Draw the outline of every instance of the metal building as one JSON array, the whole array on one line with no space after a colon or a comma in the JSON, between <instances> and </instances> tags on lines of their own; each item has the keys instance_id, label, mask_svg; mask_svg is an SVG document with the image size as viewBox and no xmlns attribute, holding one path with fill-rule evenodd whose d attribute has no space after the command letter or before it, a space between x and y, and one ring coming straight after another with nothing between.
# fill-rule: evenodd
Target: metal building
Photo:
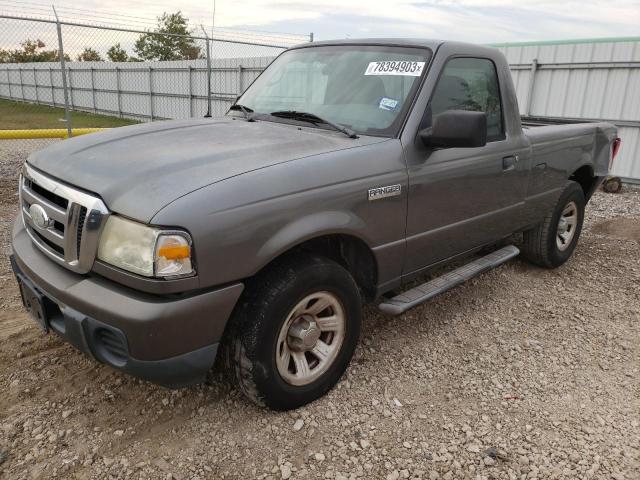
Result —
<instances>
[{"instance_id":1,"label":"metal building","mask_svg":"<svg viewBox=\"0 0 640 480\"><path fill-rule=\"evenodd\" d=\"M517 93L521 114L543 122L566 121L603 120L617 125L623 143L613 167L613 173L629 182L640 183L640 37L614 38L497 44L492 45L504 53L510 65Z\"/></svg>"}]
</instances>

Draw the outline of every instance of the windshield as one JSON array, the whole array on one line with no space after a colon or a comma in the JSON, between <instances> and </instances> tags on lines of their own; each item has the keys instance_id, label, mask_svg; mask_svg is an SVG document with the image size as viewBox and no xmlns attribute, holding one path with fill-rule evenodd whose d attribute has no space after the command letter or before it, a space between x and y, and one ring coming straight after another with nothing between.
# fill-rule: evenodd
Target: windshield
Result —
<instances>
[{"instance_id":1,"label":"windshield","mask_svg":"<svg viewBox=\"0 0 640 480\"><path fill-rule=\"evenodd\" d=\"M349 128L361 134L391 136L395 135L418 86L430 58L430 50L418 48L352 45L342 45L294 49L283 53L267 68L239 99L238 103L258 114L269 114L273 112L293 111L310 113ZM327 127L319 123L318 127ZM275 117L267 117L275 121Z\"/></svg>"}]
</instances>

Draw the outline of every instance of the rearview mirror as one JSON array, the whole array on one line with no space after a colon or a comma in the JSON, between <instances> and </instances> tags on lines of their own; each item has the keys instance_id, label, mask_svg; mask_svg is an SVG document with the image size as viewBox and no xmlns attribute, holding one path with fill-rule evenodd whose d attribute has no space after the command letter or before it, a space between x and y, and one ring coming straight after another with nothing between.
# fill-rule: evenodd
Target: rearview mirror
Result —
<instances>
[{"instance_id":1,"label":"rearview mirror","mask_svg":"<svg viewBox=\"0 0 640 480\"><path fill-rule=\"evenodd\" d=\"M486 113L482 112L455 110L447 110L433 117L433 126L419 131L418 135L426 146L435 147L448 147L469 148L480 147L486 145L487 133L487 118Z\"/></svg>"}]
</instances>

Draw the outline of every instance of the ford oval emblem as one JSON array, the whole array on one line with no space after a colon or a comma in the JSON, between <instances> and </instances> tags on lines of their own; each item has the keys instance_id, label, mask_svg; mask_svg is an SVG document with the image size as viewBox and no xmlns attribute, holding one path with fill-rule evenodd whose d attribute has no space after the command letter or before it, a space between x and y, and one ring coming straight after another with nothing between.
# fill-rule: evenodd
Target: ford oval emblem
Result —
<instances>
[{"instance_id":1,"label":"ford oval emblem","mask_svg":"<svg viewBox=\"0 0 640 480\"><path fill-rule=\"evenodd\" d=\"M29 213L34 224L36 226L41 229L47 229L50 225L50 220L44 208L37 204L32 204L29 209Z\"/></svg>"}]
</instances>

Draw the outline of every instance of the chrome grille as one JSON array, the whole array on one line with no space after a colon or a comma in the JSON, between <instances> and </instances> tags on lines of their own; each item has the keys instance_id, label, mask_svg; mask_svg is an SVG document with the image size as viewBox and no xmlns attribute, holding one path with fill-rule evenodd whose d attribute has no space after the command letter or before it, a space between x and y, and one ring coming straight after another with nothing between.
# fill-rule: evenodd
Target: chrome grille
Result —
<instances>
[{"instance_id":1,"label":"chrome grille","mask_svg":"<svg viewBox=\"0 0 640 480\"><path fill-rule=\"evenodd\" d=\"M100 198L69 186L44 175L25 163L20 180L20 201L24 224L34 244L56 262L78 273L86 273L92 268L97 252L99 236L109 212Z\"/></svg>"},{"instance_id":2,"label":"chrome grille","mask_svg":"<svg viewBox=\"0 0 640 480\"><path fill-rule=\"evenodd\" d=\"M81 244L83 234L86 217L87 211L87 207L81 206L79 214L78 226L76 232L76 251L79 258L80 255L82 242Z\"/></svg>"}]
</instances>

